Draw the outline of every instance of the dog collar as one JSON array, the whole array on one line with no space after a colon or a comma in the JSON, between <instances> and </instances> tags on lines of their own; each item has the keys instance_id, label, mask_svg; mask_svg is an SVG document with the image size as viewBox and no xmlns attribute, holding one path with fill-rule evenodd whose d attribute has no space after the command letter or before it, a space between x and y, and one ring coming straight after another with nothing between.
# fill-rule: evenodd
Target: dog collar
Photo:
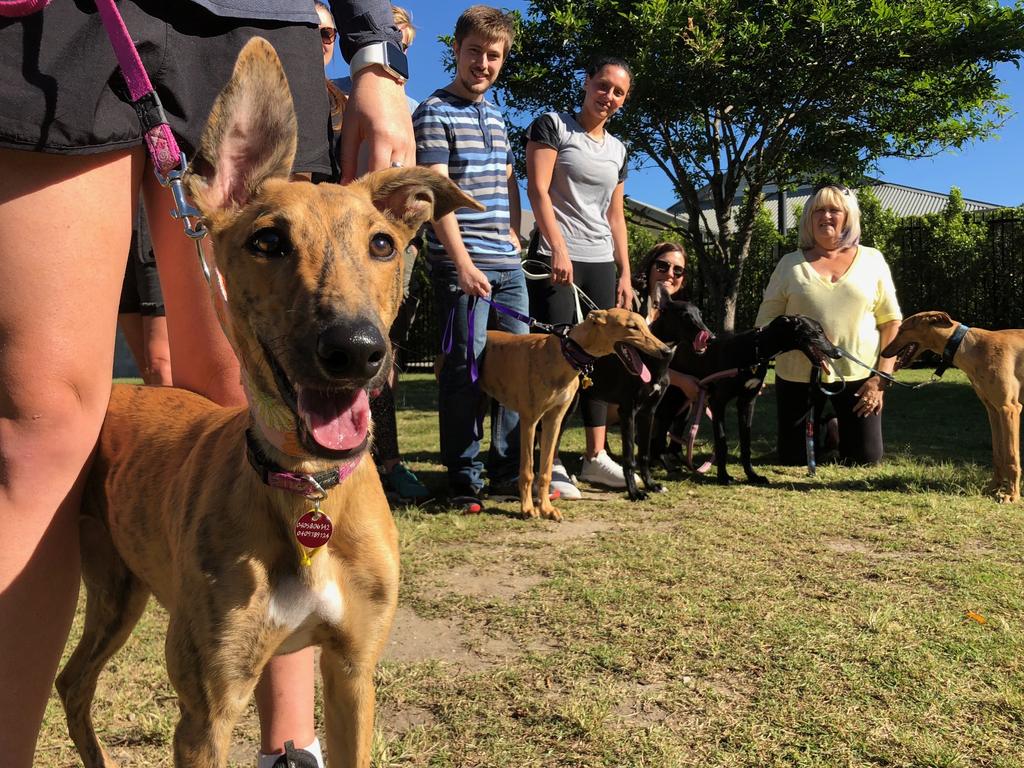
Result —
<instances>
[{"instance_id":1,"label":"dog collar","mask_svg":"<svg viewBox=\"0 0 1024 768\"><path fill-rule=\"evenodd\" d=\"M285 470L270 459L263 451L253 436L251 429L246 429L246 453L248 461L265 485L300 495L310 499L319 501L326 497L326 492L338 485L350 476L360 463L361 458L355 458L330 469L313 474L296 473Z\"/></svg>"},{"instance_id":2,"label":"dog collar","mask_svg":"<svg viewBox=\"0 0 1024 768\"><path fill-rule=\"evenodd\" d=\"M934 376L941 377L944 373L953 363L953 359L970 327L961 323L953 333L947 342L944 349L941 362L934 372Z\"/></svg>"},{"instance_id":3,"label":"dog collar","mask_svg":"<svg viewBox=\"0 0 1024 768\"><path fill-rule=\"evenodd\" d=\"M560 334L559 339L562 353L565 359L572 368L586 375L592 371L596 358L591 355L576 342L567 336Z\"/></svg>"}]
</instances>

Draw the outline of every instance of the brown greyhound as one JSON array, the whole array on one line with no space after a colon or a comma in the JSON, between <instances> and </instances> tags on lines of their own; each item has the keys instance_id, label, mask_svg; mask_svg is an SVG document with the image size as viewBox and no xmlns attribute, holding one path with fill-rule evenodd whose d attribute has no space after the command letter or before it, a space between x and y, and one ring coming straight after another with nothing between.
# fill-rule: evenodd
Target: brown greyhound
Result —
<instances>
[{"instance_id":1,"label":"brown greyhound","mask_svg":"<svg viewBox=\"0 0 1024 768\"><path fill-rule=\"evenodd\" d=\"M908 364L922 352L928 350L943 356L944 362L951 363L964 372L987 411L992 438L993 476L986 489L1000 502L1015 502L1019 500L1021 475L1020 444L1021 387L1024 382L1024 330L1013 329L994 331L971 327L957 332L963 326L943 311L929 311L915 314L903 320L896 338L880 353L886 357L897 357L896 369Z\"/></svg>"},{"instance_id":2,"label":"brown greyhound","mask_svg":"<svg viewBox=\"0 0 1024 768\"><path fill-rule=\"evenodd\" d=\"M327 747L332 766L369 767L375 700L373 674L396 608L399 568L396 530L367 446L369 438L368 392L380 387L392 366L387 334L401 300L401 251L423 221L462 206L480 207L446 179L426 169L388 169L346 187L289 180L296 147L296 121L288 84L276 54L268 42L256 37L246 45L209 118L187 186L213 238L218 312L241 364L250 408L222 408L190 392L166 388L115 387L86 487L81 525L82 568L88 596L83 636L57 681L72 737L86 768L114 766L97 739L89 710L100 670L127 638L152 593L170 613L165 647L168 675L179 697L180 719L172 741L176 768L218 768L226 764L230 734L270 656L320 645Z\"/></svg>"},{"instance_id":3,"label":"brown greyhound","mask_svg":"<svg viewBox=\"0 0 1024 768\"><path fill-rule=\"evenodd\" d=\"M668 358L673 350L654 336L642 316L625 309L591 311L583 322L573 327L566 338L553 334L516 334L500 331L489 331L480 378L481 390L518 413L520 418L520 469L518 483L522 516L561 520L561 513L552 505L546 492L550 485L554 456L561 423L578 389L580 371L596 358L616 353L631 373L641 377L645 369L637 351L656 357ZM539 480L539 511L534 507L532 489L534 479L533 446L538 422L542 425Z\"/></svg>"}]
</instances>

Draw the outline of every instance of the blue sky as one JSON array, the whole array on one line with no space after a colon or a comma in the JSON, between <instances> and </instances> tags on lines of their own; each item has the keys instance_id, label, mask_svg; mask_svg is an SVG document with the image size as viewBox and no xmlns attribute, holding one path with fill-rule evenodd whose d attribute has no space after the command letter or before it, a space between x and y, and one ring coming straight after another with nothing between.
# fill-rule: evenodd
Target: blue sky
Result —
<instances>
[{"instance_id":1,"label":"blue sky","mask_svg":"<svg viewBox=\"0 0 1024 768\"><path fill-rule=\"evenodd\" d=\"M1024 205L1024 113L1024 72L1010 65L1002 65L996 69L1014 113L994 138L931 158L908 161L892 159L883 161L876 175L888 181L945 193L954 185L958 186L966 198L1004 205ZM422 99L451 80L442 65L443 46L437 41L439 35L450 34L461 11L470 4L439 3L434 0L406 0L404 6L411 12L417 31L416 41L409 52L411 79L406 91L414 98ZM631 197L665 209L675 201L672 186L659 169L632 170L626 183L626 193ZM347 66L337 52L327 72L331 77L347 74ZM521 0L505 0L500 6L525 12L530 4Z\"/></svg>"}]
</instances>

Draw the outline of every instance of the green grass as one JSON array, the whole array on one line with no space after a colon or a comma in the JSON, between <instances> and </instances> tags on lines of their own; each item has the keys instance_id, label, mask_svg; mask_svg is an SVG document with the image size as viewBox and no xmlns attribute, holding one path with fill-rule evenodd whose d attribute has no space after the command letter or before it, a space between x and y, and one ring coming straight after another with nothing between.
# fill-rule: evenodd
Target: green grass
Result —
<instances>
[{"instance_id":1,"label":"green grass","mask_svg":"<svg viewBox=\"0 0 1024 768\"><path fill-rule=\"evenodd\" d=\"M771 487L718 486L709 480L669 477L668 491L636 505L613 493L597 501L562 503L564 524L517 520L512 504L498 505L492 514L466 518L443 509L397 509L403 569L397 637L406 655L386 660L379 667L375 766L594 766L999 766L1024 766L1024 520L1020 506L1000 506L980 493L989 472L990 443L984 411L958 370L931 387L890 392L884 418L888 459L877 468L821 467L813 479L802 469L769 465L774 436L774 405L770 388L756 406L754 451ZM168 766L176 703L162 667L163 612L152 606L126 649L114 659L101 681L95 713L102 737L125 766ZM436 444L435 385L428 376L406 376L399 394L401 442L413 467L432 488L443 485ZM55 700L48 711L37 766L78 765ZM231 765L251 765L258 731L252 711L238 728ZM562 446L570 468L583 436L575 425ZM929 371L907 371L900 378L924 381Z\"/></svg>"}]
</instances>

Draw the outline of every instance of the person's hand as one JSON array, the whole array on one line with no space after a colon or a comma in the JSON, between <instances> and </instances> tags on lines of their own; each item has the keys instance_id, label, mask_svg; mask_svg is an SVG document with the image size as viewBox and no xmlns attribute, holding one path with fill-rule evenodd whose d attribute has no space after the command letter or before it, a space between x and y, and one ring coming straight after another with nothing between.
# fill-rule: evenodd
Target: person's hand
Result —
<instances>
[{"instance_id":1,"label":"person's hand","mask_svg":"<svg viewBox=\"0 0 1024 768\"><path fill-rule=\"evenodd\" d=\"M465 294L470 296L485 297L491 293L491 286L487 278L482 271L473 265L457 270L458 286Z\"/></svg>"},{"instance_id":2,"label":"person's hand","mask_svg":"<svg viewBox=\"0 0 1024 768\"><path fill-rule=\"evenodd\" d=\"M853 408L853 413L858 416L865 417L881 413L884 405L884 393L881 378L875 375L867 379L855 394L857 401Z\"/></svg>"},{"instance_id":3,"label":"person's hand","mask_svg":"<svg viewBox=\"0 0 1024 768\"><path fill-rule=\"evenodd\" d=\"M573 281L573 267L567 251L563 248L553 248L551 260L551 280L553 284L564 285L570 285Z\"/></svg>"},{"instance_id":4,"label":"person's hand","mask_svg":"<svg viewBox=\"0 0 1024 768\"><path fill-rule=\"evenodd\" d=\"M634 294L630 279L626 276L620 276L617 283L616 292L616 306L620 308L632 309L633 304Z\"/></svg>"},{"instance_id":5,"label":"person's hand","mask_svg":"<svg viewBox=\"0 0 1024 768\"><path fill-rule=\"evenodd\" d=\"M519 253L523 250L521 242L515 230L510 227L509 236L509 240L513 245L517 253Z\"/></svg>"},{"instance_id":6,"label":"person's hand","mask_svg":"<svg viewBox=\"0 0 1024 768\"><path fill-rule=\"evenodd\" d=\"M415 142L407 98L403 86L384 72L380 65L373 65L360 70L353 78L352 92L346 108L342 131L342 183L351 182L360 172L358 165L361 145L366 144L367 172L390 167L396 164L408 166L415 164Z\"/></svg>"}]
</instances>

